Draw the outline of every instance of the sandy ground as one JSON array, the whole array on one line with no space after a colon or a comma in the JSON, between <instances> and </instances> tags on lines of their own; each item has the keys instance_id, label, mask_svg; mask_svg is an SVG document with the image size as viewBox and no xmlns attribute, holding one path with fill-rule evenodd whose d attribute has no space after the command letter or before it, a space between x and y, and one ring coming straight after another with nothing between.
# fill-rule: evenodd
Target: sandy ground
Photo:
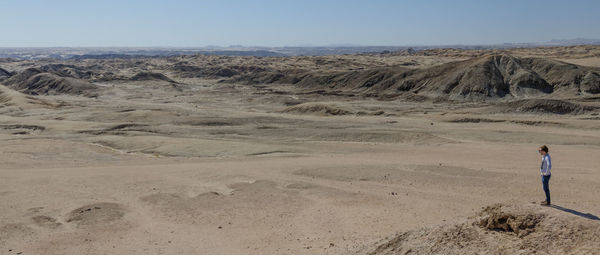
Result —
<instances>
[{"instance_id":1,"label":"sandy ground","mask_svg":"<svg viewBox=\"0 0 600 255\"><path fill-rule=\"evenodd\" d=\"M522 204L538 203L544 199L540 181L538 145L548 144L553 161L551 187L553 203L573 211L569 212L547 207L547 213L579 217L576 213L600 216L600 173L597 168L600 151L600 121L596 115L560 115L486 114L485 108L461 105L349 99L322 96L264 92L260 87L224 85L197 79L188 91L166 90L160 82L105 83L106 90L96 99L73 96L38 96L49 104L32 103L20 97L14 105L0 108L0 161L0 254L364 254L374 249L377 244L399 232L458 221L493 203ZM282 113L289 101L326 103L353 112L347 115L329 116L320 113L298 114ZM473 123L457 121L466 118L485 118L505 121ZM595 219L587 219L592 224L600 224Z\"/></svg>"},{"instance_id":2,"label":"sandy ground","mask_svg":"<svg viewBox=\"0 0 600 255\"><path fill-rule=\"evenodd\" d=\"M592 58L572 59L558 59L558 60L574 64L586 66L596 67L600 67L600 58L598 57L592 57Z\"/></svg>"}]
</instances>

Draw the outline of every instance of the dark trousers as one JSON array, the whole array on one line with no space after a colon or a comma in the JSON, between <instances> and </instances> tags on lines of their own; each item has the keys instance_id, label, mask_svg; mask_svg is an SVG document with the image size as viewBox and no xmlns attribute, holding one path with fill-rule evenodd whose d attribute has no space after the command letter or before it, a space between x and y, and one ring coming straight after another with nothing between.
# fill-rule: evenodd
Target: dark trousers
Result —
<instances>
[{"instance_id":1,"label":"dark trousers","mask_svg":"<svg viewBox=\"0 0 600 255\"><path fill-rule=\"evenodd\" d=\"M549 182L551 175L546 176L542 175L541 177L542 177L543 190L544 190L546 197L546 201L549 205L551 201L550 199Z\"/></svg>"}]
</instances>

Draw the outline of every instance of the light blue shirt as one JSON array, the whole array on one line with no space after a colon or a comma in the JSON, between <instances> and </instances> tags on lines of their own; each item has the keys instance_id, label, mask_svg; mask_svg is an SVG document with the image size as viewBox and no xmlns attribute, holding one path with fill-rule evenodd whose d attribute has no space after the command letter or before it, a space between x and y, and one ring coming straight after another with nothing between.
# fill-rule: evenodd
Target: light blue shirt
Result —
<instances>
[{"instance_id":1,"label":"light blue shirt","mask_svg":"<svg viewBox=\"0 0 600 255\"><path fill-rule=\"evenodd\" d=\"M550 171L552 167L551 160L551 158L549 154L546 154L546 155L542 157L541 167L540 172L541 170L541 175L547 176L551 175L551 171Z\"/></svg>"}]
</instances>

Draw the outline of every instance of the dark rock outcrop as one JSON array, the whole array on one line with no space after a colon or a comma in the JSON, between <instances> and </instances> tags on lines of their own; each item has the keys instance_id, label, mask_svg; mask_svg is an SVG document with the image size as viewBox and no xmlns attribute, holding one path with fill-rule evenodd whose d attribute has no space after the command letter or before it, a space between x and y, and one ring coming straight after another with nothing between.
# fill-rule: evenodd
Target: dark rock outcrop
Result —
<instances>
[{"instance_id":1,"label":"dark rock outcrop","mask_svg":"<svg viewBox=\"0 0 600 255\"><path fill-rule=\"evenodd\" d=\"M52 73L44 72L39 69L33 68L29 68L15 75L4 81L4 84L14 89L27 94L37 95L38 94L67 94L78 95L93 96L92 91L97 89L98 87L86 81L69 77L63 77Z\"/></svg>"}]
</instances>

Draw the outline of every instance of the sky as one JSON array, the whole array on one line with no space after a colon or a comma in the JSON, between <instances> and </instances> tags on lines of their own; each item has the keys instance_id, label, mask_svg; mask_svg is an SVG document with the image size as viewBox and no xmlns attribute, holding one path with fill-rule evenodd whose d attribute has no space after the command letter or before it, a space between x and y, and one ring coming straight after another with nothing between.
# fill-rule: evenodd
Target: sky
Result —
<instances>
[{"instance_id":1,"label":"sky","mask_svg":"<svg viewBox=\"0 0 600 255\"><path fill-rule=\"evenodd\" d=\"M247 46L306 46L361 45L395 46L516 43L529 42L543 42L555 39L589 38L600 39L600 0L446 0L366 0L362 1L346 0L218 0L88 0L0 0L0 47L108 47L113 46L128 47L189 47L242 45Z\"/></svg>"}]
</instances>

